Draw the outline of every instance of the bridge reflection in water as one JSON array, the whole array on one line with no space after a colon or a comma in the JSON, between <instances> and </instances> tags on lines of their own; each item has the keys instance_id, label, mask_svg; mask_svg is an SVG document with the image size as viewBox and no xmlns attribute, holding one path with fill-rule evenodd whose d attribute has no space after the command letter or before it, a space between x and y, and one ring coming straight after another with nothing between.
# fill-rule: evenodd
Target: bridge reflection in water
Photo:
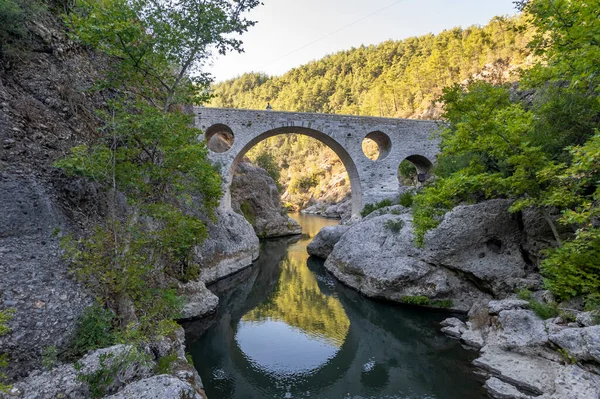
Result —
<instances>
[{"instance_id":1,"label":"bridge reflection in water","mask_svg":"<svg viewBox=\"0 0 600 399\"><path fill-rule=\"evenodd\" d=\"M338 283L326 273L320 260L307 257L306 245L322 226L337 222L315 217L297 215L305 233L304 237L263 241L261 251L261 257L253 267L209 287L222 299L219 310L213 317L186 325L190 352L205 385L209 398L335 398L348 397L432 399L473 399L486 397L481 382L473 375L470 364L471 354L439 333L439 323L446 314L400 308L367 299Z\"/></svg>"}]
</instances>

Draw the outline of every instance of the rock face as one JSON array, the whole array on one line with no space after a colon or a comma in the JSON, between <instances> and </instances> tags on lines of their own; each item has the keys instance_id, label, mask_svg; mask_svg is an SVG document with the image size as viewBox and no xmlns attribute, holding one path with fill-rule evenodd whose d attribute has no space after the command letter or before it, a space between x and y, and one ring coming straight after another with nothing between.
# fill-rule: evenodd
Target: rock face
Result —
<instances>
[{"instance_id":1,"label":"rock face","mask_svg":"<svg viewBox=\"0 0 600 399\"><path fill-rule=\"evenodd\" d=\"M425 296L433 300L451 300L453 308L466 311L474 301L484 298L485 294L481 293L459 278L451 270L433 266L423 260L422 251L414 246L414 237L412 233L411 215L405 213L400 215L388 214L373 217L353 226L341 237L326 261L325 266L337 278L344 283L371 297L383 298L394 301L405 301L406 297Z\"/></svg>"},{"instance_id":2,"label":"rock face","mask_svg":"<svg viewBox=\"0 0 600 399\"><path fill-rule=\"evenodd\" d=\"M488 378L485 386L492 397L499 399L530 399L534 398L551 399L579 399L600 397L600 377L597 373L600 364L598 326L579 328L567 328L560 318L544 320L528 309L529 304L524 301L508 299L475 306L469 313L471 319L454 330L449 330L449 326L457 326L456 319L448 319L442 322L443 332L480 351L480 357L473 362ZM471 341L473 336L480 337L478 342ZM570 364L579 360L580 364ZM596 367L587 367L595 363ZM561 352L552 349L557 347Z\"/></svg>"},{"instance_id":3,"label":"rock face","mask_svg":"<svg viewBox=\"0 0 600 399\"><path fill-rule=\"evenodd\" d=\"M230 210L217 209L216 222L208 222L208 237L201 246L196 247L194 259L201 267L201 273L200 280L208 284L218 280L236 272L247 266L251 265L252 261L258 258L259 250L259 241L251 225L246 221L244 217Z\"/></svg>"},{"instance_id":4,"label":"rock face","mask_svg":"<svg viewBox=\"0 0 600 399\"><path fill-rule=\"evenodd\" d=\"M307 246L307 250L310 255L326 259L333 250L334 245L338 242L342 235L348 231L349 227L342 225L338 225L336 226L327 226L321 229L319 232Z\"/></svg>"},{"instance_id":5,"label":"rock face","mask_svg":"<svg viewBox=\"0 0 600 399\"><path fill-rule=\"evenodd\" d=\"M92 303L92 298L69 276L67 265L62 261L58 238L53 236L53 229L65 230L67 226L66 218L54 199L42 183L32 176L5 173L0 176L0 274L0 309L15 309L14 317L8 324L12 332L0 338L0 353L10 353L12 370L8 374L25 373L38 364L38 359L44 348L51 346L61 347L67 343L74 329L76 320L86 307Z\"/></svg>"},{"instance_id":6,"label":"rock face","mask_svg":"<svg viewBox=\"0 0 600 399\"><path fill-rule=\"evenodd\" d=\"M250 163L243 162L238 165L231 187L232 207L237 213L244 215L252 225L257 236L261 238L274 237L301 234L302 230L300 225L284 213L281 206L279 191L274 181L264 169Z\"/></svg>"},{"instance_id":7,"label":"rock face","mask_svg":"<svg viewBox=\"0 0 600 399\"><path fill-rule=\"evenodd\" d=\"M527 264L521 252L522 232L516 217L508 212L511 202L507 200L493 200L474 205L459 206L447 214L441 224L426 235L423 255L426 262L457 271L482 289L496 296L501 296L508 292L514 292L516 288L524 288L533 284L525 279L533 270L533 266Z\"/></svg>"}]
</instances>

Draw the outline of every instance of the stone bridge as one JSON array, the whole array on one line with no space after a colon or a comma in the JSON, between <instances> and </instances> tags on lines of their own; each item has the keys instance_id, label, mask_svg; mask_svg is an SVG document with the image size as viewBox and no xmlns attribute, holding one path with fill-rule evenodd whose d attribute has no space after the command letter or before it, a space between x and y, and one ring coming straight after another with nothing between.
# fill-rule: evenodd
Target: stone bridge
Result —
<instances>
[{"instance_id":1,"label":"stone bridge","mask_svg":"<svg viewBox=\"0 0 600 399\"><path fill-rule=\"evenodd\" d=\"M352 216L358 216L364 205L385 198L397 196L399 189L398 166L406 158L416 166L420 179L426 178L429 169L439 150L439 139L432 137L432 133L439 128L441 122L431 121L309 113L285 112L266 110L227 109L217 108L195 107L196 126L204 131L205 139L209 142L216 134L225 138L232 146L222 152L210 151L210 158L221 171L223 177L224 191L222 206L231 207L230 187L236 167L250 149L261 141L275 135L291 133L302 134L315 138L331 148L338 156L345 167L350 179L352 198ZM377 160L371 160L363 153L362 144L365 138L375 141L379 149L379 156Z\"/></svg>"}]
</instances>

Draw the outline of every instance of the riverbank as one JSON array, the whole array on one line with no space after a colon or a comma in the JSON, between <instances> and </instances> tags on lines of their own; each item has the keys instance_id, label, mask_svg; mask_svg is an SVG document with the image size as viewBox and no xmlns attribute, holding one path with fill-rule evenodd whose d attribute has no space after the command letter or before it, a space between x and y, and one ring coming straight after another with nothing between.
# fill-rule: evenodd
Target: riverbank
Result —
<instances>
[{"instance_id":1,"label":"riverbank","mask_svg":"<svg viewBox=\"0 0 600 399\"><path fill-rule=\"evenodd\" d=\"M325 266L338 280L366 296L421 307L450 309L469 314L467 323L453 317L442 322L442 332L480 353L474 364L486 378L485 387L491 397L499 399L529 399L535 397L551 399L593 399L600 396L600 330L598 314L574 308L577 304L555 304L550 293L544 290L541 277L532 259L539 259L539 250L552 240L552 232L531 213L525 213L521 216L508 213L509 200L493 200L474 205L458 207L447 215L439 226L426 235L423 248L415 247L412 229L412 216L409 210L398 205L377 210L354 225L325 227L308 247L309 254L326 259Z\"/></svg>"}]
</instances>

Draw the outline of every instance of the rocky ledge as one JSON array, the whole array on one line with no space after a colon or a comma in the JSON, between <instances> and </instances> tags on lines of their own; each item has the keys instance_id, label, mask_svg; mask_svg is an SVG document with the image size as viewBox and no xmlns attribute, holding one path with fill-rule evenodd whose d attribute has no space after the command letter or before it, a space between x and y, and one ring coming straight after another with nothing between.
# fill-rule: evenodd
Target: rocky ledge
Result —
<instances>
[{"instance_id":1,"label":"rocky ledge","mask_svg":"<svg viewBox=\"0 0 600 399\"><path fill-rule=\"evenodd\" d=\"M568 322L560 317L543 320L529 309L529 302L519 300L509 299L473 305L469 313L469 320L465 323L455 318L447 319L443 323L442 331L451 337L460 340L464 345L479 351L480 356L473 362L487 378L485 386L492 398L499 399L587 399L600 398L600 325L589 325L595 320L592 313L581 313L577 315L578 322Z\"/></svg>"},{"instance_id":2,"label":"rocky ledge","mask_svg":"<svg viewBox=\"0 0 600 399\"><path fill-rule=\"evenodd\" d=\"M201 380L195 369L187 362L185 354L184 330L180 328L169 338L164 338L144 348L138 348L128 345L118 345L92 351L75 363L46 365L46 371L38 370L14 385L7 395L0 394L1 398L20 398L24 399L45 398L59 398L82 399L93 397L101 397L115 399L134 398L138 399L179 398L202 399L206 398Z\"/></svg>"},{"instance_id":3,"label":"rocky ledge","mask_svg":"<svg viewBox=\"0 0 600 399\"><path fill-rule=\"evenodd\" d=\"M309 254L326 258L325 267L341 281L368 296L412 304L445 307L467 312L474 303L487 299L504 298L513 294L518 289L540 289L541 280L522 248L522 241L525 234L518 218L507 211L511 202L504 200L495 200L473 205L458 207L447 215L438 227L426 235L423 248L416 248L412 225L412 216L409 209L399 206L379 209L345 230L340 227L336 230L326 229L319 233L309 248Z\"/></svg>"}]
</instances>

